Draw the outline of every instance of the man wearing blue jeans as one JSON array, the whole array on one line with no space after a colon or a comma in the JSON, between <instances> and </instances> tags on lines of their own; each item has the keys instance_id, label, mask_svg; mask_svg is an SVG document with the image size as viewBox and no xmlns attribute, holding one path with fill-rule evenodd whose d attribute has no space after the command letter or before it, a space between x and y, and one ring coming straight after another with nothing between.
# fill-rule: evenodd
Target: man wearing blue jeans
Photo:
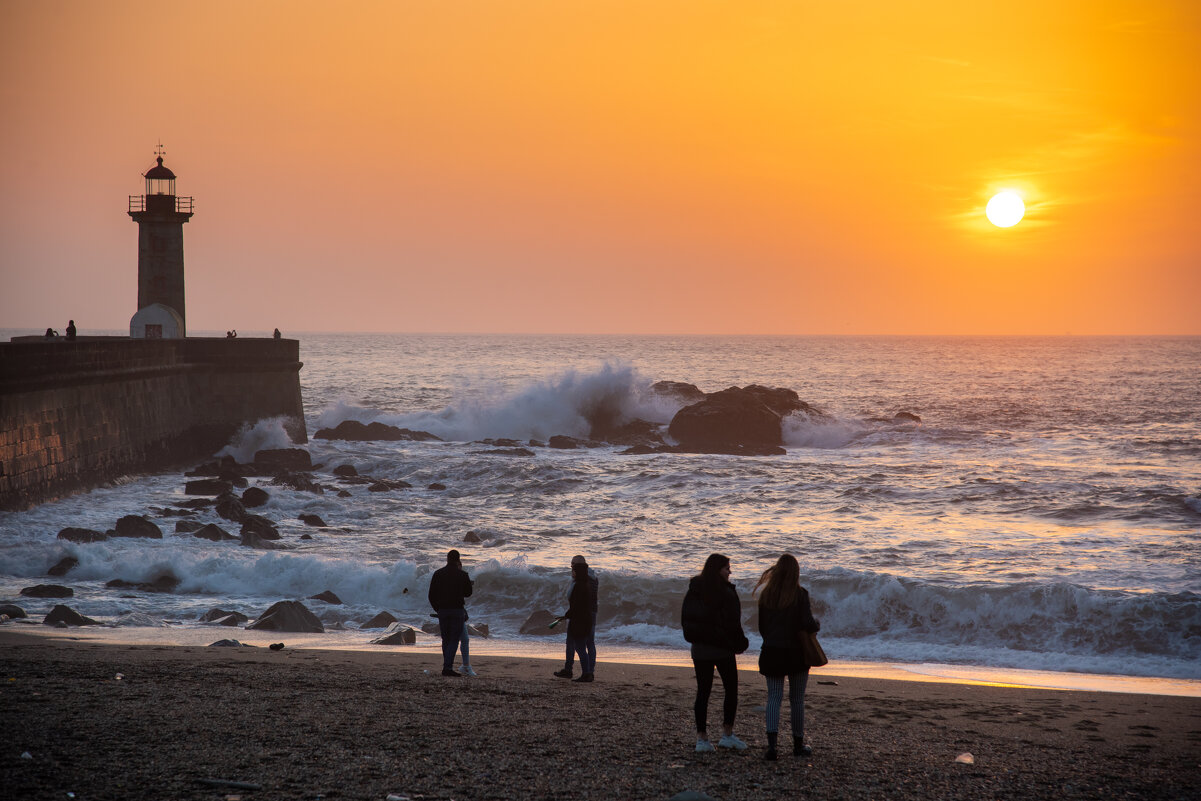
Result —
<instances>
[{"instance_id":1,"label":"man wearing blue jeans","mask_svg":"<svg viewBox=\"0 0 1201 801\"><path fill-rule=\"evenodd\" d=\"M473 582L462 568L459 551L451 549L447 555L447 565L434 572L429 586L428 599L438 617L442 644L443 658L442 676L458 677L462 675L453 669L454 659L463 631L467 615L465 609L464 598L472 596Z\"/></svg>"},{"instance_id":2,"label":"man wearing blue jeans","mask_svg":"<svg viewBox=\"0 0 1201 801\"><path fill-rule=\"evenodd\" d=\"M581 659L582 674L593 675L595 669L596 655L595 634L598 609L598 593L599 581L595 574L589 568L588 576L591 599L592 627L585 642L585 654L589 664L583 664L585 659ZM566 646L565 669L553 673L556 677L572 679L575 656L573 640L569 637ZM577 565L583 565L587 568L586 559L581 555L575 555L570 562L573 568Z\"/></svg>"}]
</instances>

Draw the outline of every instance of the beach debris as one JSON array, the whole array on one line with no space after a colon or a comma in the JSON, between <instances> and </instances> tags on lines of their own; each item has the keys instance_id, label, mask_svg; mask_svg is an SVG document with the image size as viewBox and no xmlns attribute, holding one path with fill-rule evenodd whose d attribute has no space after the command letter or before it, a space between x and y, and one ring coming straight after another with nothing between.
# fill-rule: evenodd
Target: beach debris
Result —
<instances>
[{"instance_id":1,"label":"beach debris","mask_svg":"<svg viewBox=\"0 0 1201 801\"><path fill-rule=\"evenodd\" d=\"M234 780L207 778L197 778L196 782L212 787L247 790L258 790L262 789L262 785Z\"/></svg>"},{"instance_id":2,"label":"beach debris","mask_svg":"<svg viewBox=\"0 0 1201 801\"><path fill-rule=\"evenodd\" d=\"M669 799L669 801L715 801L717 800L703 793L695 791L687 790L676 794Z\"/></svg>"},{"instance_id":3,"label":"beach debris","mask_svg":"<svg viewBox=\"0 0 1201 801\"><path fill-rule=\"evenodd\" d=\"M33 758L30 752L26 751L21 754L20 758L29 760L33 759Z\"/></svg>"},{"instance_id":4,"label":"beach debris","mask_svg":"<svg viewBox=\"0 0 1201 801\"><path fill-rule=\"evenodd\" d=\"M209 647L256 647L247 643L243 643L235 639L224 639L211 643Z\"/></svg>"},{"instance_id":5,"label":"beach debris","mask_svg":"<svg viewBox=\"0 0 1201 801\"><path fill-rule=\"evenodd\" d=\"M385 801L410 801L410 797L407 795L403 795L399 794L389 793L386 797Z\"/></svg>"},{"instance_id":6,"label":"beach debris","mask_svg":"<svg viewBox=\"0 0 1201 801\"><path fill-rule=\"evenodd\" d=\"M299 601L280 601L273 605L267 610L252 624L248 625L246 629L293 632L324 633L325 629L320 620Z\"/></svg>"},{"instance_id":7,"label":"beach debris","mask_svg":"<svg viewBox=\"0 0 1201 801\"><path fill-rule=\"evenodd\" d=\"M838 686L838 682L830 680L819 680L816 684L823 685L834 686Z\"/></svg>"},{"instance_id":8,"label":"beach debris","mask_svg":"<svg viewBox=\"0 0 1201 801\"><path fill-rule=\"evenodd\" d=\"M123 674L119 672L117 673L116 673L114 678L116 681L120 681L124 678L124 674Z\"/></svg>"},{"instance_id":9,"label":"beach debris","mask_svg":"<svg viewBox=\"0 0 1201 801\"><path fill-rule=\"evenodd\" d=\"M953 762L961 764L974 764L974 757L972 753L968 752L960 753Z\"/></svg>"},{"instance_id":10,"label":"beach debris","mask_svg":"<svg viewBox=\"0 0 1201 801\"><path fill-rule=\"evenodd\" d=\"M285 644L281 642L277 643L273 643L268 646L270 650L275 651L279 651L284 649Z\"/></svg>"}]
</instances>

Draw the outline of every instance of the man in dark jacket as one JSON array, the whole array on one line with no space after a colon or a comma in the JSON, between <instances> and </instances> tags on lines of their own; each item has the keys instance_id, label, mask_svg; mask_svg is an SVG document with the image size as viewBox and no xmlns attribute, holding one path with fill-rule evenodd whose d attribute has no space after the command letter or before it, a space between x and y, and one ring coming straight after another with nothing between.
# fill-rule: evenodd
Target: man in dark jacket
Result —
<instances>
[{"instance_id":1,"label":"man in dark jacket","mask_svg":"<svg viewBox=\"0 0 1201 801\"><path fill-rule=\"evenodd\" d=\"M459 551L451 549L447 555L447 565L434 572L429 585L428 599L438 618L442 643L443 659L442 676L462 676L452 668L467 616L464 599L472 595L473 582L462 568Z\"/></svg>"}]
</instances>

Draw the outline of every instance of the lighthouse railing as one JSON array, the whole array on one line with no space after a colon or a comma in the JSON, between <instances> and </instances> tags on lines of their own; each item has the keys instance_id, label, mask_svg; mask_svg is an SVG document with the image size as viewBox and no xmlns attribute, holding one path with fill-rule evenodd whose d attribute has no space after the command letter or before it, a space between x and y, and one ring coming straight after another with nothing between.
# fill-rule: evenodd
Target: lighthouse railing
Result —
<instances>
[{"instance_id":1,"label":"lighthouse railing","mask_svg":"<svg viewBox=\"0 0 1201 801\"><path fill-rule=\"evenodd\" d=\"M128 196L129 201L128 212L133 213L138 213L147 211L147 201L145 195L136 195L134 196ZM178 213L194 213L193 206L193 197L189 196L175 196L175 211Z\"/></svg>"}]
</instances>

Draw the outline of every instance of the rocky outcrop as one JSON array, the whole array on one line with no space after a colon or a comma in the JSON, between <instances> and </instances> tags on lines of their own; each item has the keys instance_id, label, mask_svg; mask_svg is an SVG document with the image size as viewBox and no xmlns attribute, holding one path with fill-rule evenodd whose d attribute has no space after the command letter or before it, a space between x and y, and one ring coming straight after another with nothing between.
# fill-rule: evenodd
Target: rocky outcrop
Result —
<instances>
[{"instance_id":1,"label":"rocky outcrop","mask_svg":"<svg viewBox=\"0 0 1201 801\"><path fill-rule=\"evenodd\" d=\"M43 584L24 588L20 590L19 595L27 597L40 598L66 598L73 597L74 593L73 589L61 585Z\"/></svg>"},{"instance_id":2,"label":"rocky outcrop","mask_svg":"<svg viewBox=\"0 0 1201 801\"><path fill-rule=\"evenodd\" d=\"M27 612L22 608L13 604L0 604L0 615L6 616L11 619L20 619L27 618Z\"/></svg>"},{"instance_id":3,"label":"rocky outcrop","mask_svg":"<svg viewBox=\"0 0 1201 801\"><path fill-rule=\"evenodd\" d=\"M104 587L112 589L131 589L145 592L164 593L169 593L174 591L180 583L179 579L171 573L164 573L149 582L131 582L117 578L106 583Z\"/></svg>"},{"instance_id":4,"label":"rocky outcrop","mask_svg":"<svg viewBox=\"0 0 1201 801\"><path fill-rule=\"evenodd\" d=\"M324 627L320 620L299 601L280 601L273 605L260 616L254 623L247 626L247 629L295 632L324 633Z\"/></svg>"},{"instance_id":5,"label":"rocky outcrop","mask_svg":"<svg viewBox=\"0 0 1201 801\"><path fill-rule=\"evenodd\" d=\"M353 465L345 464L334 468L332 472L335 475L341 477L354 477L359 475L357 470Z\"/></svg>"},{"instance_id":6,"label":"rocky outcrop","mask_svg":"<svg viewBox=\"0 0 1201 801\"><path fill-rule=\"evenodd\" d=\"M174 529L175 533L194 533L202 528L205 525L198 521L190 520L180 520L176 522Z\"/></svg>"},{"instance_id":7,"label":"rocky outcrop","mask_svg":"<svg viewBox=\"0 0 1201 801\"><path fill-rule=\"evenodd\" d=\"M264 540L280 540L280 534L275 524L270 520L259 515L247 514L242 520L241 535L244 539L249 533Z\"/></svg>"},{"instance_id":8,"label":"rocky outcrop","mask_svg":"<svg viewBox=\"0 0 1201 801\"><path fill-rule=\"evenodd\" d=\"M332 429L328 428L318 430L313 436L318 439L358 441L442 441L440 438L428 432L411 430L392 426L377 422L366 424L352 420L345 420Z\"/></svg>"},{"instance_id":9,"label":"rocky outcrop","mask_svg":"<svg viewBox=\"0 0 1201 801\"><path fill-rule=\"evenodd\" d=\"M103 541L108 539L108 534L91 529L74 527L66 527L58 532L57 538L78 543L89 543Z\"/></svg>"},{"instance_id":10,"label":"rocky outcrop","mask_svg":"<svg viewBox=\"0 0 1201 801\"><path fill-rule=\"evenodd\" d=\"M271 484L278 486L286 486L296 490L309 492L320 495L324 493L323 487L316 483L312 476L308 473L294 472L285 472L277 475L271 480Z\"/></svg>"},{"instance_id":11,"label":"rocky outcrop","mask_svg":"<svg viewBox=\"0 0 1201 801\"><path fill-rule=\"evenodd\" d=\"M112 536L132 538L143 538L162 539L162 531L158 526L143 516L133 515L122 516L117 522Z\"/></svg>"},{"instance_id":12,"label":"rocky outcrop","mask_svg":"<svg viewBox=\"0 0 1201 801\"><path fill-rule=\"evenodd\" d=\"M270 550L285 549L286 546L273 540L264 539L256 534L252 531L244 531L240 538L240 546L263 550Z\"/></svg>"},{"instance_id":13,"label":"rocky outcrop","mask_svg":"<svg viewBox=\"0 0 1201 801\"><path fill-rule=\"evenodd\" d=\"M341 605L344 603L333 591L327 590L308 598L311 600L319 600L329 604L337 605Z\"/></svg>"},{"instance_id":14,"label":"rocky outcrop","mask_svg":"<svg viewBox=\"0 0 1201 801\"><path fill-rule=\"evenodd\" d=\"M244 505L241 500L231 494L219 496L214 508L217 514L221 517L232 522L239 523L246 517L247 513Z\"/></svg>"},{"instance_id":15,"label":"rocky outcrop","mask_svg":"<svg viewBox=\"0 0 1201 801\"><path fill-rule=\"evenodd\" d=\"M688 404L699 402L705 398L706 394L693 384L674 381L659 381L652 385L651 389L655 394Z\"/></svg>"},{"instance_id":16,"label":"rocky outcrop","mask_svg":"<svg viewBox=\"0 0 1201 801\"><path fill-rule=\"evenodd\" d=\"M100 625L97 621L82 615L69 607L64 605L57 605L44 617L43 624L54 626L73 626Z\"/></svg>"},{"instance_id":17,"label":"rocky outcrop","mask_svg":"<svg viewBox=\"0 0 1201 801\"><path fill-rule=\"evenodd\" d=\"M680 445L680 449L687 452L757 454L783 453L781 420L787 414L800 413L824 417L823 413L800 400L793 390L750 385L744 388L733 387L707 395L704 399L681 409L670 422L669 433Z\"/></svg>"},{"instance_id":18,"label":"rocky outcrop","mask_svg":"<svg viewBox=\"0 0 1201 801\"><path fill-rule=\"evenodd\" d=\"M326 523L320 516L315 514L301 513L298 517L306 526L321 527L327 527Z\"/></svg>"}]
</instances>

